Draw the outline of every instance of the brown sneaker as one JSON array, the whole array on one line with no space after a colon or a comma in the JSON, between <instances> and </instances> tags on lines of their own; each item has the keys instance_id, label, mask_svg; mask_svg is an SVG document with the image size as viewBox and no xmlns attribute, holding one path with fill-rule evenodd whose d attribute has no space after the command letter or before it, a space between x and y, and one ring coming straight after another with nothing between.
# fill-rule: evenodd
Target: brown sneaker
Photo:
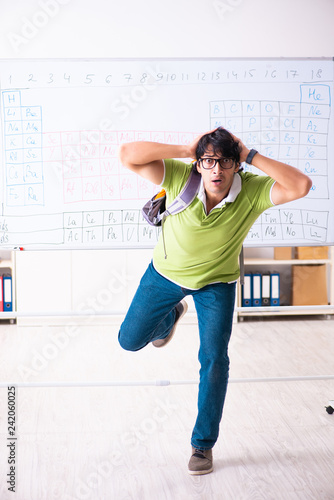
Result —
<instances>
[{"instance_id":1,"label":"brown sneaker","mask_svg":"<svg viewBox=\"0 0 334 500\"><path fill-rule=\"evenodd\" d=\"M168 336L163 339L158 339L152 342L154 346L158 348L163 347L169 343L173 336L176 330L177 324L187 311L188 310L188 306L187 301L183 300L177 304L176 309L176 316L175 320L174 325Z\"/></svg>"},{"instance_id":2,"label":"brown sneaker","mask_svg":"<svg viewBox=\"0 0 334 500\"><path fill-rule=\"evenodd\" d=\"M202 475L207 474L213 471L212 449L202 450L196 449L192 447L192 455L189 462L188 466L188 470L189 474L194 475Z\"/></svg>"}]
</instances>

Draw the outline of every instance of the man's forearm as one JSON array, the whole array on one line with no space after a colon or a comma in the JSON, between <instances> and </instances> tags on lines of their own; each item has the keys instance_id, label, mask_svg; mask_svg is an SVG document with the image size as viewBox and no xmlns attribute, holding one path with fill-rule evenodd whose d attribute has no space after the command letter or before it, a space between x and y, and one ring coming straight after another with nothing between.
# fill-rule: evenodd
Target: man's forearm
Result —
<instances>
[{"instance_id":1,"label":"man's forearm","mask_svg":"<svg viewBox=\"0 0 334 500\"><path fill-rule=\"evenodd\" d=\"M296 168L286 164L266 157L258 153L257 153L252 160L252 164L266 174L276 181L272 193L272 201L276 204L280 204L295 200L306 196L312 186L312 182L309 177Z\"/></svg>"},{"instance_id":2,"label":"man's forearm","mask_svg":"<svg viewBox=\"0 0 334 500\"><path fill-rule=\"evenodd\" d=\"M286 189L289 190L293 190L297 188L300 183L309 183L309 177L304 174L298 169L294 167L278 161L268 158L258 153L253 157L252 165L253 165L272 178L276 181Z\"/></svg>"},{"instance_id":3,"label":"man's forearm","mask_svg":"<svg viewBox=\"0 0 334 500\"><path fill-rule=\"evenodd\" d=\"M125 143L121 145L119 154L122 162L125 165L131 164L134 165L143 165L159 160L170 158L188 158L190 153L189 148L185 145L178 145L159 143L155 142L141 141L139 142Z\"/></svg>"}]
</instances>

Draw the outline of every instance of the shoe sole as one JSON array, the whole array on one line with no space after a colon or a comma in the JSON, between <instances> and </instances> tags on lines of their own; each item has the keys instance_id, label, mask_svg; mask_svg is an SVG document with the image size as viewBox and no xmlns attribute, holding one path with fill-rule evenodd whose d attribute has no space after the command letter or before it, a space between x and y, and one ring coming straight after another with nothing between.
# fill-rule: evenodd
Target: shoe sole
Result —
<instances>
[{"instance_id":1,"label":"shoe sole","mask_svg":"<svg viewBox=\"0 0 334 500\"><path fill-rule=\"evenodd\" d=\"M207 470L193 471L192 471L188 469L188 473L191 475L204 475L212 472L213 471L213 467L211 467L211 468Z\"/></svg>"},{"instance_id":2,"label":"shoe sole","mask_svg":"<svg viewBox=\"0 0 334 500\"><path fill-rule=\"evenodd\" d=\"M162 340L165 340L165 342L160 345L156 345L155 343L156 341L153 342L154 347L158 348L165 347L172 339L175 333L177 326L179 322L186 313L188 309L188 305L186 301L184 300L181 301L181 302L183 306L183 311L182 313L174 324L173 328L167 338Z\"/></svg>"}]
</instances>

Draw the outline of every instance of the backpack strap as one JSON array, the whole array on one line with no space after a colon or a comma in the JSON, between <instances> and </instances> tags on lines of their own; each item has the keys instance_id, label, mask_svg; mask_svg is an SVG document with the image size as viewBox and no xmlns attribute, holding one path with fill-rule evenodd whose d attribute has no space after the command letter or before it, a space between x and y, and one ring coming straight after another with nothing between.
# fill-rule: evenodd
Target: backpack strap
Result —
<instances>
[{"instance_id":1,"label":"backpack strap","mask_svg":"<svg viewBox=\"0 0 334 500\"><path fill-rule=\"evenodd\" d=\"M174 215L182 211L188 207L192 202L195 198L199 188L201 177L200 173L193 167L185 185L181 191L167 208L162 213L158 213L155 220L158 224L160 222L169 215Z\"/></svg>"},{"instance_id":2,"label":"backpack strap","mask_svg":"<svg viewBox=\"0 0 334 500\"><path fill-rule=\"evenodd\" d=\"M167 208L164 215L174 215L182 211L190 205L194 199L197 193L200 184L201 176L197 169L193 168L182 191L179 193L173 201Z\"/></svg>"}]
</instances>

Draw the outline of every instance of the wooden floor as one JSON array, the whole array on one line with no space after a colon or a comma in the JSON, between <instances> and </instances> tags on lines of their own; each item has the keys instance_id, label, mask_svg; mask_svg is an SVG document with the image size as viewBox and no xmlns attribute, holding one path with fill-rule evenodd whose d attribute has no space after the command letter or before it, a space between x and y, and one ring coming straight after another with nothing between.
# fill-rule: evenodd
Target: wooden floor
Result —
<instances>
[{"instance_id":1,"label":"wooden floor","mask_svg":"<svg viewBox=\"0 0 334 500\"><path fill-rule=\"evenodd\" d=\"M0 500L298 500L334 500L334 415L329 415L324 408L334 396L334 380L309 380L277 382L235 382L240 379L334 374L334 320L318 319L298 320L290 318L271 321L254 321L235 324L230 345L231 370L229 386L219 440L214 449L214 472L206 476L192 477L186 472L190 453L190 437L196 414L197 384L172 384L168 386L52 387L19 387L16 392L17 424L15 493L7 490L8 456L7 411L7 387L0 387ZM63 326L28 326L0 325L0 382L19 383L69 382L86 383L106 381L131 382L165 380L176 381L196 381L198 376L197 350L198 346L197 325L185 316L172 343L160 351L150 346L136 354L122 351L117 342L117 323L89 325L70 318Z\"/></svg>"}]
</instances>

